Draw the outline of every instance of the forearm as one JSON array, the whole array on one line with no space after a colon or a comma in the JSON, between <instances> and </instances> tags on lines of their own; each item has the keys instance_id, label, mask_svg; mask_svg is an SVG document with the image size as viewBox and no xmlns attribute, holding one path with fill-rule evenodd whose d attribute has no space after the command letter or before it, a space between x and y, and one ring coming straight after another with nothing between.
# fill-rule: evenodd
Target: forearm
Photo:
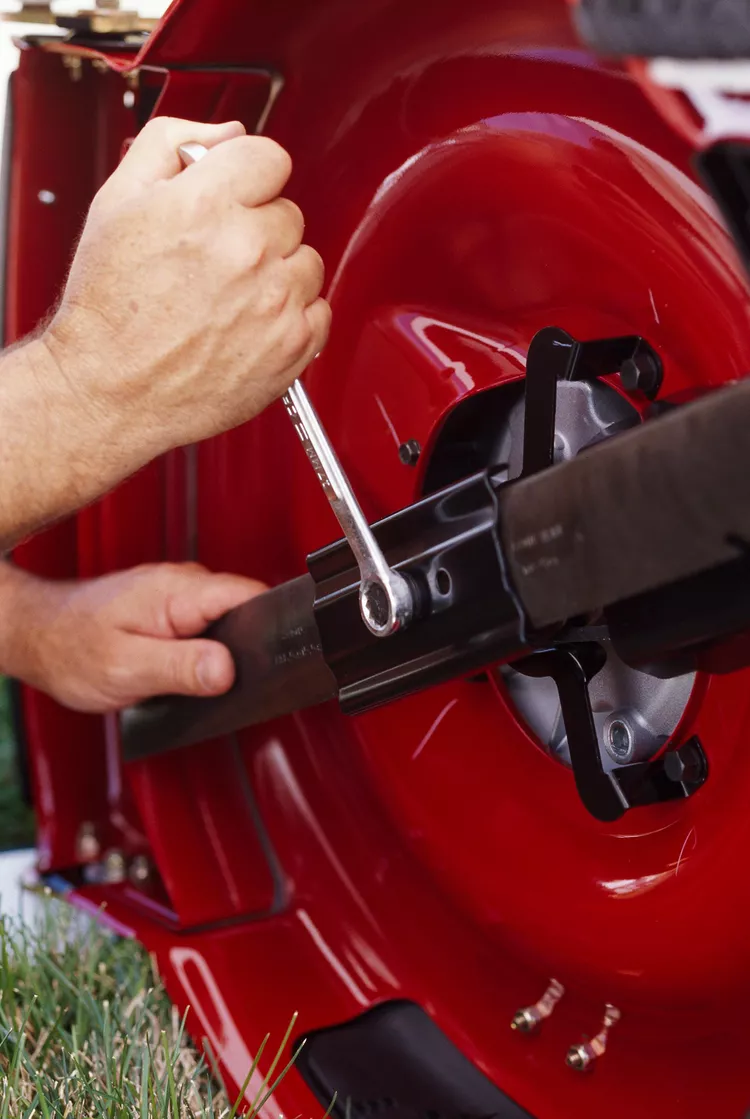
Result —
<instances>
[{"instance_id":1,"label":"forearm","mask_svg":"<svg viewBox=\"0 0 750 1119\"><path fill-rule=\"evenodd\" d=\"M116 412L97 408L89 396L77 388L70 375L64 374L42 339L35 339L0 356L0 552L6 551L27 536L96 499L143 464L135 458Z\"/></svg>"}]
</instances>

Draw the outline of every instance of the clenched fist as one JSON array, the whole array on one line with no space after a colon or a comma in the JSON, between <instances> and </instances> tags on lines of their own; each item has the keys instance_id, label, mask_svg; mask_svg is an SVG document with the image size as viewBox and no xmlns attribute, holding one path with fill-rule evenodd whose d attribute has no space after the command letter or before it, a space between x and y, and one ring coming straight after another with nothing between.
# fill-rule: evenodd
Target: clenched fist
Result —
<instances>
[{"instance_id":1,"label":"clenched fist","mask_svg":"<svg viewBox=\"0 0 750 1119\"><path fill-rule=\"evenodd\" d=\"M303 242L304 218L295 203L280 197L291 171L291 159L277 143L264 137L247 136L239 123L215 126L160 117L144 127L118 169L94 198L60 307L43 340L66 379L92 417L116 416L132 456L144 462L167 449L213 435L250 419L284 391L326 342L330 313L320 294L325 274L320 256ZM183 171L177 147L192 140L212 149L201 162Z\"/></svg>"}]
</instances>

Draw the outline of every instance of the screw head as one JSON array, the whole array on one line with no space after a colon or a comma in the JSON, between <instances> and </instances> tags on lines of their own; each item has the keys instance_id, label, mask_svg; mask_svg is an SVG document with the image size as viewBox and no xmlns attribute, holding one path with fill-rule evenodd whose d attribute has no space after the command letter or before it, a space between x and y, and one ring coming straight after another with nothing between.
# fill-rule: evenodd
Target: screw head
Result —
<instances>
[{"instance_id":1,"label":"screw head","mask_svg":"<svg viewBox=\"0 0 750 1119\"><path fill-rule=\"evenodd\" d=\"M579 1044L571 1047L566 1056L566 1063L568 1067L577 1071L586 1071L591 1065L593 1058L587 1046L583 1044Z\"/></svg>"},{"instance_id":2,"label":"screw head","mask_svg":"<svg viewBox=\"0 0 750 1119\"><path fill-rule=\"evenodd\" d=\"M77 856L82 862L91 862L99 856L100 852L100 844L96 834L95 825L91 822L84 822L81 827L76 840Z\"/></svg>"},{"instance_id":3,"label":"screw head","mask_svg":"<svg viewBox=\"0 0 750 1119\"><path fill-rule=\"evenodd\" d=\"M534 1008L526 1007L516 1012L511 1022L511 1029L528 1034L533 1032L539 1025L540 1019L539 1015Z\"/></svg>"},{"instance_id":4,"label":"screw head","mask_svg":"<svg viewBox=\"0 0 750 1119\"><path fill-rule=\"evenodd\" d=\"M130 865L130 877L133 882L137 884L143 884L150 878L151 872L151 867L148 858L144 855L139 855L134 857Z\"/></svg>"},{"instance_id":5,"label":"screw head","mask_svg":"<svg viewBox=\"0 0 750 1119\"><path fill-rule=\"evenodd\" d=\"M415 439L410 439L399 446L399 457L401 462L406 466L415 467L421 454L421 444Z\"/></svg>"},{"instance_id":6,"label":"screw head","mask_svg":"<svg viewBox=\"0 0 750 1119\"><path fill-rule=\"evenodd\" d=\"M127 875L127 862L122 852L118 850L114 849L106 854L104 861L104 881L109 884L118 884L124 881Z\"/></svg>"},{"instance_id":7,"label":"screw head","mask_svg":"<svg viewBox=\"0 0 750 1119\"><path fill-rule=\"evenodd\" d=\"M633 357L625 360L621 365L619 371L623 388L629 392L638 390L648 396L655 396L661 384L662 373L661 364L656 356L647 352L637 352Z\"/></svg>"}]
</instances>

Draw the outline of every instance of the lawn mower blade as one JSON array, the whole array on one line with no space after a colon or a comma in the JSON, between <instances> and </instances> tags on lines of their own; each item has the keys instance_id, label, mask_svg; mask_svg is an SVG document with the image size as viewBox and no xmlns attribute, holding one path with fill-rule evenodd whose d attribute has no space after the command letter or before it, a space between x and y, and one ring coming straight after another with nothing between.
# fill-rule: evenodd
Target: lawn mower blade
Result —
<instances>
[{"instance_id":1,"label":"lawn mower blade","mask_svg":"<svg viewBox=\"0 0 750 1119\"><path fill-rule=\"evenodd\" d=\"M680 646L686 643L686 627L658 622L658 603L637 609L637 598L672 586L678 593L673 615L689 614L696 600L690 579L703 572L717 573L719 602L702 612L694 636L704 641L750 627L750 600L742 564L750 555L750 378L598 444L569 461L511 483L493 483L491 472L477 475L429 496L372 527L389 560L426 583L438 562L452 587L449 603L434 600L406 632L383 640L372 636L360 620L357 572L349 547L342 540L308 559L312 574L271 590L224 616L206 634L228 645L237 665L237 681L228 695L212 699L164 697L125 712L122 719L124 759L133 760L221 735L338 697L346 713L354 714L492 664L512 661L563 636L564 624L614 607L627 618L629 601L640 621L626 636L641 657L669 650L669 636ZM499 603L500 626L488 631L486 617ZM480 508L472 504L483 491L493 499ZM489 549L471 551L481 531ZM480 570L476 557L495 557ZM470 547L461 562L461 540ZM325 616L332 602L335 619Z\"/></svg>"},{"instance_id":2,"label":"lawn mower blade","mask_svg":"<svg viewBox=\"0 0 750 1119\"><path fill-rule=\"evenodd\" d=\"M749 377L590 448L569 461L505 487L499 494L501 536L512 583L533 627L539 628L605 608L750 556L750 381Z\"/></svg>"},{"instance_id":3,"label":"lawn mower blade","mask_svg":"<svg viewBox=\"0 0 750 1119\"><path fill-rule=\"evenodd\" d=\"M237 666L235 683L229 693L216 699L170 696L156 698L124 712L120 718L124 760L132 761L215 737L307 707L318 704L337 696L337 683L323 657L313 611L314 583L308 574L255 597L218 620L204 635L226 644Z\"/></svg>"}]
</instances>

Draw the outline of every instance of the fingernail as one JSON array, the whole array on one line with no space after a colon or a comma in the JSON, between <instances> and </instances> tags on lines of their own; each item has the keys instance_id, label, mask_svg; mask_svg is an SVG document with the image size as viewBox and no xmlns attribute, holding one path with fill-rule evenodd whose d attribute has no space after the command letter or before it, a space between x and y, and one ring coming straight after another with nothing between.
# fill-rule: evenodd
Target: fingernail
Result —
<instances>
[{"instance_id":1,"label":"fingernail","mask_svg":"<svg viewBox=\"0 0 750 1119\"><path fill-rule=\"evenodd\" d=\"M212 693L222 690L225 680L225 675L220 661L212 655L206 654L198 661L197 674L199 682L204 691Z\"/></svg>"}]
</instances>

